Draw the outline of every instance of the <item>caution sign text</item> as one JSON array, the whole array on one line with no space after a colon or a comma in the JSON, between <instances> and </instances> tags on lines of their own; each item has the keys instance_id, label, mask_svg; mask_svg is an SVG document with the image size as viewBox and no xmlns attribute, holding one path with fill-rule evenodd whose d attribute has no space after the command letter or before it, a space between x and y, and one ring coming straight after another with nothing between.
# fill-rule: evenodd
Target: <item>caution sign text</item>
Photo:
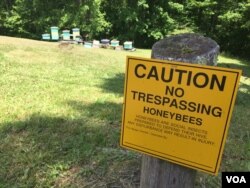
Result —
<instances>
[{"instance_id":1,"label":"caution sign text","mask_svg":"<svg viewBox=\"0 0 250 188\"><path fill-rule=\"evenodd\" d=\"M121 137L121 146L130 149L192 168L217 175L219 167L232 112L237 92L241 71L237 70L175 62L157 60L131 57L127 57L127 64L124 96L123 119Z\"/></svg>"}]
</instances>

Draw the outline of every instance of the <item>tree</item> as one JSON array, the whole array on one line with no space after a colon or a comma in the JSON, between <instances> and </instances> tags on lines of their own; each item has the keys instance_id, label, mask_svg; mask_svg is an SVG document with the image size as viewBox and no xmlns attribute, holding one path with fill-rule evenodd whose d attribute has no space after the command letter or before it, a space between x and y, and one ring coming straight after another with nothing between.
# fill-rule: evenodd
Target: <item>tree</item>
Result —
<instances>
[{"instance_id":1,"label":"tree","mask_svg":"<svg viewBox=\"0 0 250 188\"><path fill-rule=\"evenodd\" d=\"M223 51L227 51L233 54L238 55L249 56L246 51L249 51L249 45L250 41L249 34L249 8L250 0L225 0L219 1L211 0L199 1L193 0L188 6L190 9L190 17L192 17L200 31L204 33L209 36L213 37L220 45Z\"/></svg>"},{"instance_id":2,"label":"tree","mask_svg":"<svg viewBox=\"0 0 250 188\"><path fill-rule=\"evenodd\" d=\"M111 24L112 22L112 27L109 33L111 37L118 37L122 40L130 40L134 41L137 46L144 47L151 47L154 42L164 37L171 31L175 28L176 24L174 20L170 17L168 11L169 5L163 0L159 0L155 1L151 0L123 0L121 1L117 0L104 0L102 4L102 8L106 13L106 18Z\"/></svg>"},{"instance_id":3,"label":"tree","mask_svg":"<svg viewBox=\"0 0 250 188\"><path fill-rule=\"evenodd\" d=\"M82 31L92 37L97 36L105 30L109 28L110 24L105 21L103 12L101 14L100 8L101 0L56 0L52 1L46 0L13 0L13 3L10 8L9 14L2 19L0 19L4 22L3 27L7 30L9 35L19 36L33 38L40 38L41 34L45 32L48 32L51 26L58 26L62 29L69 29L75 27L80 27Z\"/></svg>"},{"instance_id":4,"label":"tree","mask_svg":"<svg viewBox=\"0 0 250 188\"><path fill-rule=\"evenodd\" d=\"M217 39L221 45L223 50L228 51L235 55L241 55L246 57L250 57L249 55L250 47L250 24L249 20L250 16L250 1L247 2L247 0L243 0L241 1L228 1L228 5L231 5L231 8L229 8L223 7L221 13L218 17L218 22L215 26L215 30L214 35Z\"/></svg>"}]
</instances>

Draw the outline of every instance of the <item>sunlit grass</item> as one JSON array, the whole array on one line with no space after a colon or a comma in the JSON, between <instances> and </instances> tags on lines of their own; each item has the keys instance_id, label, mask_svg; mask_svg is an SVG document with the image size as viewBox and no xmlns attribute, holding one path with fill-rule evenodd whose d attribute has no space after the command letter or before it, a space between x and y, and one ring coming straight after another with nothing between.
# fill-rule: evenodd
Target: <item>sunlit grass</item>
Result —
<instances>
[{"instance_id":1,"label":"sunlit grass","mask_svg":"<svg viewBox=\"0 0 250 188\"><path fill-rule=\"evenodd\" d=\"M93 186L99 184L104 186L115 181L120 185L118 173L111 172L109 168L116 168L123 173L131 169L138 170L136 166L126 167L122 164L118 165L120 160L124 164L134 163L133 160L138 156L123 151L119 147L119 133L121 117L123 87L126 56L132 52L106 50L102 49L86 49L81 46L72 45L61 47L56 43L52 43L5 37L0 37L0 156L0 187L57 187L70 186L73 182L78 188L87 185ZM150 57L150 51L138 49L133 55ZM130 179L127 184L134 184ZM113 174L108 178L107 174Z\"/></svg>"}]
</instances>

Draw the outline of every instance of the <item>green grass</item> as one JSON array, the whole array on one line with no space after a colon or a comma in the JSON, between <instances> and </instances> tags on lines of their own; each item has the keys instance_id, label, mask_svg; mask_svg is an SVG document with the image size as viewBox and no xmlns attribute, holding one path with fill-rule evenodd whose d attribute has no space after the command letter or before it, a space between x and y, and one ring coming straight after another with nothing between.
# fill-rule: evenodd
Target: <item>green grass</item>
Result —
<instances>
[{"instance_id":1,"label":"green grass","mask_svg":"<svg viewBox=\"0 0 250 188\"><path fill-rule=\"evenodd\" d=\"M135 53L102 49L86 49L80 46L72 46L59 47L57 43L44 42L5 37L0 36L0 178L0 187L108 187L137 187L139 183L140 161L140 154L121 149L119 145L119 139L123 98L123 87L126 56L130 55L144 57L150 57L151 51L138 49ZM248 118L250 114L249 106L250 102L250 75L249 62L224 56L220 56L219 61L219 66L239 68L244 70L238 95L221 167L221 171L250 171L250 135ZM196 183L198 187L220 187L220 177L215 177L198 172Z\"/></svg>"},{"instance_id":2,"label":"green grass","mask_svg":"<svg viewBox=\"0 0 250 188\"><path fill-rule=\"evenodd\" d=\"M57 43L50 43L4 37L0 37L0 157L0 187L106 187L123 185L127 187L138 184L137 176L132 174L138 173L138 155L119 149L119 137L121 122L123 86L126 56L131 54L130 52L116 51L100 49L86 49L81 46L71 46L59 47ZM150 57L150 50L137 50L133 55Z\"/></svg>"}]
</instances>

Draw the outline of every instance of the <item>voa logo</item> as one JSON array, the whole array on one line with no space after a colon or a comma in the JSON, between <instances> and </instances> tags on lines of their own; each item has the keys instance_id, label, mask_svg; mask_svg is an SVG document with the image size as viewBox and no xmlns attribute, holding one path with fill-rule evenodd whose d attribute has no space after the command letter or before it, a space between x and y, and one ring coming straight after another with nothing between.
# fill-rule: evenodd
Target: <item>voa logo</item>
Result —
<instances>
[{"instance_id":1,"label":"voa logo","mask_svg":"<svg viewBox=\"0 0 250 188\"><path fill-rule=\"evenodd\" d=\"M240 183L245 183L246 184L247 183L245 177L243 176L226 176L227 183L233 183L237 184Z\"/></svg>"}]
</instances>

